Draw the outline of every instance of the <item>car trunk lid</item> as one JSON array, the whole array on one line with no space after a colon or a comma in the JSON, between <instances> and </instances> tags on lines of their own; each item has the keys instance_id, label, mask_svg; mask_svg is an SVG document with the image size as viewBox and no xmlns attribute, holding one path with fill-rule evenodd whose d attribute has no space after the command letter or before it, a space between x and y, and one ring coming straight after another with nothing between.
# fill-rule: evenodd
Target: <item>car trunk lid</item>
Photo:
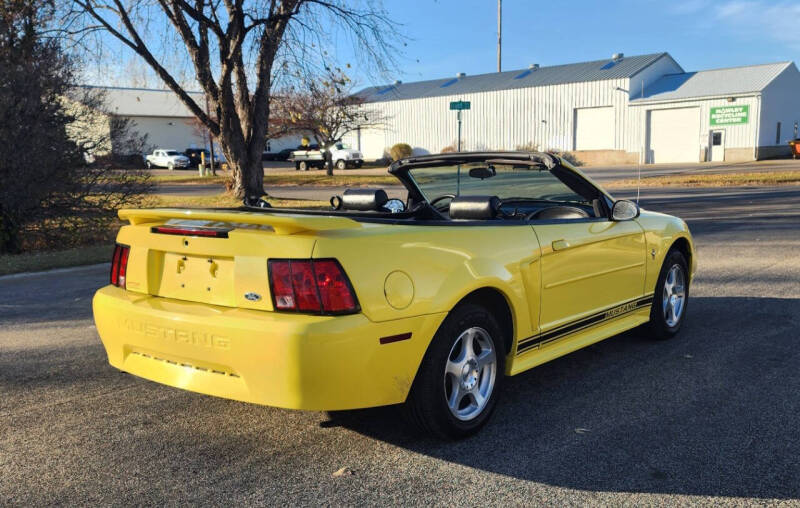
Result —
<instances>
[{"instance_id":1,"label":"car trunk lid","mask_svg":"<svg viewBox=\"0 0 800 508\"><path fill-rule=\"evenodd\" d=\"M318 233L325 231L362 227L358 222L341 217L221 210L138 209L120 211L119 216L131 223L120 231L117 242L130 246L126 286L126 290L172 299L204 303L221 306L266 310L274 310L269 288L267 260L281 258L310 259Z\"/></svg>"}]
</instances>

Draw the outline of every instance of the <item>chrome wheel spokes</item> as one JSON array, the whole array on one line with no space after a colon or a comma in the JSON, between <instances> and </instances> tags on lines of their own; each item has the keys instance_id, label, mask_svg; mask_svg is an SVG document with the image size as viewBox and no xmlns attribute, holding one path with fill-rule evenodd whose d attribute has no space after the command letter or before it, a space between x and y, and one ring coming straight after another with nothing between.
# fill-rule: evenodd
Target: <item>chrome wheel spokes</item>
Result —
<instances>
[{"instance_id":1,"label":"chrome wheel spokes","mask_svg":"<svg viewBox=\"0 0 800 508\"><path fill-rule=\"evenodd\" d=\"M680 320L685 306L686 292L684 271L680 264L675 264L668 270L664 286L662 300L662 309L666 324L670 327L675 327Z\"/></svg>"},{"instance_id":2,"label":"chrome wheel spokes","mask_svg":"<svg viewBox=\"0 0 800 508\"><path fill-rule=\"evenodd\" d=\"M445 368L444 381L444 393L447 404L452 414L457 418L464 421L474 419L483 411L493 391L497 374L497 357L492 341L487 331L478 327L473 327L462 332L455 342L449 354Z\"/></svg>"}]
</instances>

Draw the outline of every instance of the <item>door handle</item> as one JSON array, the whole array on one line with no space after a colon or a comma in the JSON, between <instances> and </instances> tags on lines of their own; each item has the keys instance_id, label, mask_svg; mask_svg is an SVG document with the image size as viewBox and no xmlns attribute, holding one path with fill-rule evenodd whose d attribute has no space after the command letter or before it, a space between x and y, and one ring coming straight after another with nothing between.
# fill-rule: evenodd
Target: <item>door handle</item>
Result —
<instances>
[{"instance_id":1,"label":"door handle","mask_svg":"<svg viewBox=\"0 0 800 508\"><path fill-rule=\"evenodd\" d=\"M552 249L555 251L566 249L570 247L570 243L563 239L559 239L552 242Z\"/></svg>"}]
</instances>

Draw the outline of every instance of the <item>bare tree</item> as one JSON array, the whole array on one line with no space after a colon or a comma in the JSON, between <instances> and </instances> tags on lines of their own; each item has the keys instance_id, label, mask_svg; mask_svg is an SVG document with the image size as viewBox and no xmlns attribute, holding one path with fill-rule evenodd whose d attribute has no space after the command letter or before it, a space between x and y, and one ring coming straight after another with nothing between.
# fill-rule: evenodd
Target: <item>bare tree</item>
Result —
<instances>
[{"instance_id":1,"label":"bare tree","mask_svg":"<svg viewBox=\"0 0 800 508\"><path fill-rule=\"evenodd\" d=\"M296 131L310 132L321 147L327 147L339 141L348 133L364 128L378 128L383 127L387 119L378 109L367 106L362 99L354 94L352 80L339 68L328 70L323 78L309 80L302 91L289 94L285 107ZM332 175L332 161L327 162L327 174Z\"/></svg>"},{"instance_id":2,"label":"bare tree","mask_svg":"<svg viewBox=\"0 0 800 508\"><path fill-rule=\"evenodd\" d=\"M257 197L264 195L261 157L268 134L272 90L277 82L299 77L320 66L326 57L322 48L348 37L360 53L362 60L376 70L385 70L394 66L394 29L381 5L370 0L73 0L74 14L80 22L70 25L73 33L100 33L111 36L140 56L218 140L234 174L234 190L237 196ZM182 44L183 53L210 104L209 112L192 98L181 81L182 69L167 64L175 53L175 44L169 45L169 34L176 35ZM171 58L158 58L167 54Z\"/></svg>"}]
</instances>

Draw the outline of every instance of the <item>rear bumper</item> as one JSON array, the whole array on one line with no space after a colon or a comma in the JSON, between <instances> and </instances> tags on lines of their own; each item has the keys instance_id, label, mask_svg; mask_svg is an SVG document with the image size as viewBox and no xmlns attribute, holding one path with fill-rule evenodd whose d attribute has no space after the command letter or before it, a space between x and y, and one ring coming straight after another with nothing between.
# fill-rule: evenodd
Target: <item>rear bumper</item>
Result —
<instances>
[{"instance_id":1,"label":"rear bumper","mask_svg":"<svg viewBox=\"0 0 800 508\"><path fill-rule=\"evenodd\" d=\"M400 403L405 400L428 343L446 314L438 314L374 323L361 314L342 316L312 316L228 308L142 295L107 286L94 294L93 307L96 325L112 366L135 375L170 386L215 396L285 408L312 410L343 410ZM412 332L412 339L380 345L379 338Z\"/></svg>"}]
</instances>

